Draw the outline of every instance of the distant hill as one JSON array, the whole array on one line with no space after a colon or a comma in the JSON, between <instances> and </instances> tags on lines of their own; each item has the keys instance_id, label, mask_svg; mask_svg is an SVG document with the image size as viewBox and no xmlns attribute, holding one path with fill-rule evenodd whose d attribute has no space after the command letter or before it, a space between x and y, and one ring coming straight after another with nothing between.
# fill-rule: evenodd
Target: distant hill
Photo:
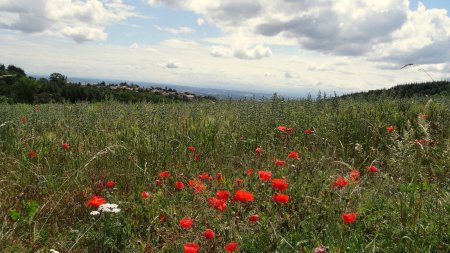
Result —
<instances>
[{"instance_id":1,"label":"distant hill","mask_svg":"<svg viewBox=\"0 0 450 253\"><path fill-rule=\"evenodd\" d=\"M419 83L404 84L395 86L388 89L381 89L355 93L343 95L341 98L360 98L364 99L373 100L380 98L405 98L420 97L438 95L450 95L450 81L435 81L431 82Z\"/></svg>"},{"instance_id":2,"label":"distant hill","mask_svg":"<svg viewBox=\"0 0 450 253\"><path fill-rule=\"evenodd\" d=\"M124 102L152 102L156 103L165 102L185 102L205 100L216 100L215 97L208 95L198 95L191 92L179 92L173 88L149 87L142 87L136 84L124 82L116 84L108 84L102 81L97 83L78 83L68 81L67 77L59 73L53 73L48 78L38 78L27 76L24 70L13 65L6 66L0 63L0 103L4 102L11 103L40 103L63 102L76 102L81 101L96 102L110 100L114 100Z\"/></svg>"}]
</instances>

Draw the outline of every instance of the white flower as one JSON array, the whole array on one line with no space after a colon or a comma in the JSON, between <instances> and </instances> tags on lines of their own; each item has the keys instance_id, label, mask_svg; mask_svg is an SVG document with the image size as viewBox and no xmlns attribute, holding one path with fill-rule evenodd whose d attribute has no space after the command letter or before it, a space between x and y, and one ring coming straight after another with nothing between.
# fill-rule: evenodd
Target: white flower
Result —
<instances>
[{"instance_id":1,"label":"white flower","mask_svg":"<svg viewBox=\"0 0 450 253\"><path fill-rule=\"evenodd\" d=\"M100 214L100 212L98 211L91 211L90 214L91 215L95 216Z\"/></svg>"},{"instance_id":2,"label":"white flower","mask_svg":"<svg viewBox=\"0 0 450 253\"><path fill-rule=\"evenodd\" d=\"M117 204L114 204L107 203L100 205L98 209L99 213L100 211L103 212L109 213L111 212L116 213L120 212L121 209L119 209Z\"/></svg>"},{"instance_id":3,"label":"white flower","mask_svg":"<svg viewBox=\"0 0 450 253\"><path fill-rule=\"evenodd\" d=\"M111 210L113 213L118 213L122 210L119 208L115 208Z\"/></svg>"},{"instance_id":4,"label":"white flower","mask_svg":"<svg viewBox=\"0 0 450 253\"><path fill-rule=\"evenodd\" d=\"M50 253L58 253L60 252L53 249L50 249Z\"/></svg>"}]
</instances>

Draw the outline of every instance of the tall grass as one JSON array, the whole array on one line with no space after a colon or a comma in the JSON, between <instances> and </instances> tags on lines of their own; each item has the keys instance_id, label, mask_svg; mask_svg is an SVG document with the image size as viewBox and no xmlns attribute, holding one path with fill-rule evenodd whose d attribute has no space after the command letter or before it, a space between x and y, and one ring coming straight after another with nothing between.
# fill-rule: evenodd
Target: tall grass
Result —
<instances>
[{"instance_id":1,"label":"tall grass","mask_svg":"<svg viewBox=\"0 0 450 253\"><path fill-rule=\"evenodd\" d=\"M292 101L275 99L268 101L222 101L213 103L159 104L123 104L115 102L92 104L0 105L0 246L3 252L47 252L51 248L66 252L182 252L184 243L194 241L201 245L200 252L221 252L228 241L238 241L238 252L311 252L319 245L327 246L329 252L446 252L450 250L450 228L449 224L450 202L450 102L446 99L381 99L373 102L340 99ZM209 207L206 198L214 195L217 190L225 189L232 192L239 187L255 193L255 202L248 204L229 203L223 214ZM268 183L261 182L256 175L246 176L247 168L272 171L277 178L285 177L289 183L289 204L283 205L273 202L271 196L275 192ZM207 181L207 191L193 195L191 190L176 191L173 183L195 178L202 172L208 172L214 177L218 171L224 175L223 182ZM120 206L123 210L114 217L92 217L86 203L92 195L101 195ZM353 167L361 172L361 179L341 189L332 188L334 181L338 176L346 177ZM190 231L179 228L178 219L191 216L195 223ZM339 216L350 211L358 213L357 222L344 224ZM217 232L212 243L204 240L202 233L207 226ZM168 170L172 175L160 186L155 183L159 172ZM98 185L109 180L117 182L115 190L106 190ZM247 216L256 213L262 217L258 223L248 223ZM295 130L288 135L275 129L281 124ZM381 170L377 173L369 173L364 167L373 164ZM288 159L287 153L294 150L299 152L300 159ZM279 167L272 162L276 159L287 160L287 166ZM199 156L198 160L187 150L187 146L194 146ZM139 196L141 191L148 191L152 196L145 201ZM255 155L256 146L265 150L261 155ZM244 184L236 186L235 179L244 179ZM70 143L70 149L61 149L62 143ZM390 124L396 128L392 133L385 129ZM29 157L29 150L36 151L36 158ZM416 139L426 140L423 144L417 144ZM160 222L162 216L167 216L167 222ZM305 129L311 129L313 134L306 134Z\"/></svg>"}]
</instances>

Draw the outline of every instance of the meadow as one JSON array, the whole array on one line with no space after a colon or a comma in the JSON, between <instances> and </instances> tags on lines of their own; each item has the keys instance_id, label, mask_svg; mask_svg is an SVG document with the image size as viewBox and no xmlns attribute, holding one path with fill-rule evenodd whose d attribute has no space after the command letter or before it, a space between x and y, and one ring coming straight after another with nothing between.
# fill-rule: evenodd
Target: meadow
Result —
<instances>
[{"instance_id":1,"label":"meadow","mask_svg":"<svg viewBox=\"0 0 450 253\"><path fill-rule=\"evenodd\" d=\"M356 99L326 99L291 101L280 99L161 104L142 103L128 104L116 102L30 105L22 104L0 104L0 252L11 252L271 252L450 252L450 99L441 97L429 98L399 99L380 98L375 101Z\"/></svg>"}]
</instances>

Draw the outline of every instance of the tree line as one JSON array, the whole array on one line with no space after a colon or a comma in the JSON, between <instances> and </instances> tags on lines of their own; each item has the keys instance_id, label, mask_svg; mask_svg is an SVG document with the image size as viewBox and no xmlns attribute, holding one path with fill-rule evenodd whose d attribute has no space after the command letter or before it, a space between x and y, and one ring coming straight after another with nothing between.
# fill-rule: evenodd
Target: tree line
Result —
<instances>
[{"instance_id":1,"label":"tree line","mask_svg":"<svg viewBox=\"0 0 450 253\"><path fill-rule=\"evenodd\" d=\"M57 73L53 73L47 78L36 78L26 75L25 71L19 67L12 65L5 66L4 64L0 64L0 103L49 103L70 102L74 103L79 101L96 102L111 100L123 102L152 102L156 103L167 102L174 102L206 100L215 100L215 98L208 96L204 97L195 95L190 93L179 93L175 89L154 87L148 88L144 88L134 84L129 84L125 82L118 84L107 84L103 82L95 84L85 84L69 82L64 74Z\"/></svg>"}]
</instances>

